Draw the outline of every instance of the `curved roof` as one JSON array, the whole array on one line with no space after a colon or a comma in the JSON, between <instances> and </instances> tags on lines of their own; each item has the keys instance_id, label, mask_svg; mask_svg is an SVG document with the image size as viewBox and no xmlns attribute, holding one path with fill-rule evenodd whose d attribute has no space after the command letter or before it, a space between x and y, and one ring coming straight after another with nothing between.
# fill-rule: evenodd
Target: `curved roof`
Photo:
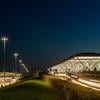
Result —
<instances>
[{"instance_id":1,"label":"curved roof","mask_svg":"<svg viewBox=\"0 0 100 100\"><path fill-rule=\"evenodd\" d=\"M90 57L90 56L94 57L98 56L96 57L100 56L100 53L96 53L88 52L84 52L82 53L77 53L61 61L60 62L55 64L56 65L66 61L67 60L72 59L72 58L81 56L84 57Z\"/></svg>"},{"instance_id":2,"label":"curved roof","mask_svg":"<svg viewBox=\"0 0 100 100\"><path fill-rule=\"evenodd\" d=\"M87 53L79 53L73 55L75 56L100 56L100 53L89 53L85 52Z\"/></svg>"}]
</instances>

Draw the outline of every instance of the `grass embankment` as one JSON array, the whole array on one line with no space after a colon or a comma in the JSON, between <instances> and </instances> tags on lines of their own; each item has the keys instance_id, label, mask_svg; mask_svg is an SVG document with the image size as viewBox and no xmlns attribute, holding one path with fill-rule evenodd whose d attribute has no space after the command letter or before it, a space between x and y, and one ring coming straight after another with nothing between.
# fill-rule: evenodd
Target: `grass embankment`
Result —
<instances>
[{"instance_id":1,"label":"grass embankment","mask_svg":"<svg viewBox=\"0 0 100 100\"><path fill-rule=\"evenodd\" d=\"M70 82L61 80L50 76L45 76L41 79L43 80L36 79L32 79L32 78L26 80L26 79L15 84L7 87L5 88L0 89L0 100L100 100L100 92L97 92L93 90L80 86L77 85Z\"/></svg>"},{"instance_id":2,"label":"grass embankment","mask_svg":"<svg viewBox=\"0 0 100 100\"><path fill-rule=\"evenodd\" d=\"M9 86L5 88L2 88L0 91L0 100L56 100L56 98L55 94L50 85L48 82L36 79L30 79L16 84L14 85Z\"/></svg>"},{"instance_id":3,"label":"grass embankment","mask_svg":"<svg viewBox=\"0 0 100 100\"><path fill-rule=\"evenodd\" d=\"M57 96L57 100L100 100L100 92L97 92L91 89L87 88L74 84L70 82L65 81L58 79L52 79L52 81L54 88L56 91Z\"/></svg>"}]
</instances>

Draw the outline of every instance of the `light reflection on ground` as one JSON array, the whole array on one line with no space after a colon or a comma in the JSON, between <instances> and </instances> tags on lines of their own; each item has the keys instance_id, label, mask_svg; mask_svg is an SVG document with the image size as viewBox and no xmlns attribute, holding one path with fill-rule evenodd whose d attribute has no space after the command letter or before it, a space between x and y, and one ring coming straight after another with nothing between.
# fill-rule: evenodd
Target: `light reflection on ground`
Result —
<instances>
[{"instance_id":1,"label":"light reflection on ground","mask_svg":"<svg viewBox=\"0 0 100 100\"><path fill-rule=\"evenodd\" d=\"M11 77L6 77L4 78L0 78L0 87L8 86L9 85L14 84L18 79L18 77L13 77L15 78Z\"/></svg>"},{"instance_id":2,"label":"light reflection on ground","mask_svg":"<svg viewBox=\"0 0 100 100\"><path fill-rule=\"evenodd\" d=\"M87 80L79 78L77 79L70 78L71 80L70 81L75 84L88 88L98 91L100 91L100 81L99 80L95 80L91 79ZM69 77L70 76L65 76L67 77L58 77L62 80L68 81Z\"/></svg>"}]
</instances>

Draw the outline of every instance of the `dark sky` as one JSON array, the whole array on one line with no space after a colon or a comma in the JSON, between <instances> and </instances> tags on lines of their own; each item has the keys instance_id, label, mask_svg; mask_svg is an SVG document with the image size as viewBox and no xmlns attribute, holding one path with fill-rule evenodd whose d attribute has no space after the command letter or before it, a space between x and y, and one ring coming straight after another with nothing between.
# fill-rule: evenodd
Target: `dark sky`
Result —
<instances>
[{"instance_id":1,"label":"dark sky","mask_svg":"<svg viewBox=\"0 0 100 100\"><path fill-rule=\"evenodd\" d=\"M58 62L77 52L100 52L100 1L98 0L0 0L0 33L6 32L8 33L9 41L7 46L8 50L9 60L10 58L11 60L12 56L11 54L15 51L17 51L20 55L20 57L24 59L26 63L33 67L34 66L38 67L39 66L49 66ZM1 55L2 53L2 42L0 47L1 51Z\"/></svg>"}]
</instances>

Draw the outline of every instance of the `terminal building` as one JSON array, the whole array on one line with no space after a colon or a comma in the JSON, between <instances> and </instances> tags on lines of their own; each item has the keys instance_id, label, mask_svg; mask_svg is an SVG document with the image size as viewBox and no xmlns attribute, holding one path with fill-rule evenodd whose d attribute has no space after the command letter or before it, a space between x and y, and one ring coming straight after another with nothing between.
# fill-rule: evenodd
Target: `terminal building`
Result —
<instances>
[{"instance_id":1,"label":"terminal building","mask_svg":"<svg viewBox=\"0 0 100 100\"><path fill-rule=\"evenodd\" d=\"M53 74L57 73L60 74L73 73L86 72L84 71L90 72L88 71L92 72L95 71L93 72L97 71L96 72L100 71L100 54L98 53L78 53L76 54L75 54L71 56L66 59L55 65L50 67L51 68L48 68L49 73Z\"/></svg>"}]
</instances>

